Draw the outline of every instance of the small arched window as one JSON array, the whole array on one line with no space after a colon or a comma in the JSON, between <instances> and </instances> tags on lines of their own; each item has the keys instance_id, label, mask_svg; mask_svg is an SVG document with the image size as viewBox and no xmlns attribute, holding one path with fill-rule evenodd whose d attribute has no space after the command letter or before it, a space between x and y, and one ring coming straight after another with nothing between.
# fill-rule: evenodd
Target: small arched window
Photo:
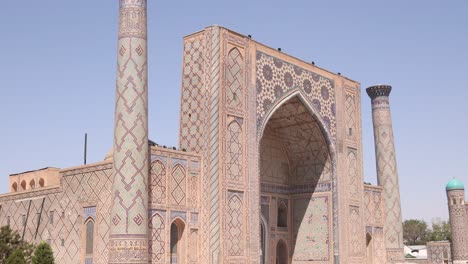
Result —
<instances>
[{"instance_id":1,"label":"small arched window","mask_svg":"<svg viewBox=\"0 0 468 264\"><path fill-rule=\"evenodd\" d=\"M39 186L42 187L44 187L45 183L43 178L40 178L39 182Z\"/></svg>"},{"instance_id":2,"label":"small arched window","mask_svg":"<svg viewBox=\"0 0 468 264\"><path fill-rule=\"evenodd\" d=\"M12 190L13 192L17 192L18 190L18 186L16 182L12 184Z\"/></svg>"},{"instance_id":3,"label":"small arched window","mask_svg":"<svg viewBox=\"0 0 468 264\"><path fill-rule=\"evenodd\" d=\"M24 179L21 183L21 187L23 191L26 190L26 182Z\"/></svg>"},{"instance_id":4,"label":"small arched window","mask_svg":"<svg viewBox=\"0 0 468 264\"><path fill-rule=\"evenodd\" d=\"M29 184L31 189L35 189L35 182L33 178L30 182L30 184Z\"/></svg>"},{"instance_id":5,"label":"small arched window","mask_svg":"<svg viewBox=\"0 0 468 264\"><path fill-rule=\"evenodd\" d=\"M456 199L454 197L452 200L452 205L456 205L457 203L456 204Z\"/></svg>"},{"instance_id":6,"label":"small arched window","mask_svg":"<svg viewBox=\"0 0 468 264\"><path fill-rule=\"evenodd\" d=\"M286 203L282 201L283 202L280 202L278 206L277 217L277 226L280 227L287 227L287 208Z\"/></svg>"},{"instance_id":7,"label":"small arched window","mask_svg":"<svg viewBox=\"0 0 468 264\"><path fill-rule=\"evenodd\" d=\"M85 227L86 225L86 239L85 243L86 243L85 251L86 257L92 257L94 249L94 221L91 219L90 219L86 222Z\"/></svg>"}]
</instances>

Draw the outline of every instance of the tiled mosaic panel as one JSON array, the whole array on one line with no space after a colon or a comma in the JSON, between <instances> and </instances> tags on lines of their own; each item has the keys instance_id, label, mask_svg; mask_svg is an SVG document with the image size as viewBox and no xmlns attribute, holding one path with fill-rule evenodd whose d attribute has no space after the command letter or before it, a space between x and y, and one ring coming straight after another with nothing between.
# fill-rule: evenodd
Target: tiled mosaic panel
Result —
<instances>
[{"instance_id":1,"label":"tiled mosaic panel","mask_svg":"<svg viewBox=\"0 0 468 264\"><path fill-rule=\"evenodd\" d=\"M242 56L240 52L237 48L233 48L229 53L227 58L225 70L227 85L226 102L229 107L242 108L244 99L243 92L243 88L244 78L243 73L244 69L243 64L243 60Z\"/></svg>"},{"instance_id":2,"label":"tiled mosaic panel","mask_svg":"<svg viewBox=\"0 0 468 264\"><path fill-rule=\"evenodd\" d=\"M383 214L382 193L378 188L377 190L370 187L368 188L364 187L364 206L365 210L364 217L366 226L383 226Z\"/></svg>"},{"instance_id":3,"label":"tiled mosaic panel","mask_svg":"<svg viewBox=\"0 0 468 264\"><path fill-rule=\"evenodd\" d=\"M350 254L351 256L355 256L357 257L362 256L363 250L363 232L360 213L359 207L351 206L350 205L349 212L349 219L348 224L351 235L349 247L350 249Z\"/></svg>"},{"instance_id":4,"label":"tiled mosaic panel","mask_svg":"<svg viewBox=\"0 0 468 264\"><path fill-rule=\"evenodd\" d=\"M237 121L233 121L228 125L227 132L226 153L227 165L226 163L227 175L228 179L235 182L242 182L243 158L243 143L242 130L241 126Z\"/></svg>"},{"instance_id":5,"label":"tiled mosaic panel","mask_svg":"<svg viewBox=\"0 0 468 264\"><path fill-rule=\"evenodd\" d=\"M111 181L110 182L111 164L97 167L66 172L62 180L63 186L63 192L59 192L59 189L45 190L39 190L7 197L0 199L3 208L0 217L0 225L5 225L9 215L11 228L23 233L22 215L27 215L30 201L31 205L25 231L25 240L37 242L50 240L52 249L54 252L57 263L63 263L78 264L81 258L80 246L84 221L83 216L83 204L94 205L98 208L96 215L96 225L94 245L95 255L93 263L103 264L107 263L107 239L109 230ZM51 212L53 212L54 224L50 222ZM39 215L41 219L39 228L37 228ZM44 200L43 208L41 213L42 201ZM64 246L60 243L64 238ZM33 238L38 230L36 239ZM19 203L15 201L25 199ZM35 197L45 197L39 199Z\"/></svg>"},{"instance_id":6,"label":"tiled mosaic panel","mask_svg":"<svg viewBox=\"0 0 468 264\"><path fill-rule=\"evenodd\" d=\"M226 225L227 239L226 239L228 254L230 256L244 256L244 247L243 224L244 220L243 211L243 196L241 193L229 192L228 195L228 208L226 220Z\"/></svg>"},{"instance_id":7,"label":"tiled mosaic panel","mask_svg":"<svg viewBox=\"0 0 468 264\"><path fill-rule=\"evenodd\" d=\"M166 203L166 166L161 160L157 160L151 163L150 180L150 193L149 198L151 203L164 204Z\"/></svg>"},{"instance_id":8,"label":"tiled mosaic panel","mask_svg":"<svg viewBox=\"0 0 468 264\"><path fill-rule=\"evenodd\" d=\"M186 179L186 173L184 168L179 164L178 164L173 168L171 176L171 182L170 186L171 186L170 192L171 198L171 204L176 205L185 205L186 199L186 184L187 186Z\"/></svg>"},{"instance_id":9,"label":"tiled mosaic panel","mask_svg":"<svg viewBox=\"0 0 468 264\"><path fill-rule=\"evenodd\" d=\"M261 124L265 117L276 103L289 91L296 89L303 91L307 98L320 116L331 135L334 138L336 134L336 111L335 100L334 81L315 73L273 57L264 53L257 51L256 56L256 64L257 78L256 82L257 90L257 124Z\"/></svg>"},{"instance_id":10,"label":"tiled mosaic panel","mask_svg":"<svg viewBox=\"0 0 468 264\"><path fill-rule=\"evenodd\" d=\"M386 254L385 242L383 230L382 228L374 228L374 233L372 234L372 238L374 241L374 263L386 263L387 259Z\"/></svg>"},{"instance_id":11,"label":"tiled mosaic panel","mask_svg":"<svg viewBox=\"0 0 468 264\"><path fill-rule=\"evenodd\" d=\"M356 151L352 149L349 149L348 152L347 162L348 172L347 170L348 178L348 188L350 198L354 199L355 200L359 200L360 198L360 190L362 187L362 182L358 174L358 170L357 155Z\"/></svg>"},{"instance_id":12,"label":"tiled mosaic panel","mask_svg":"<svg viewBox=\"0 0 468 264\"><path fill-rule=\"evenodd\" d=\"M293 255L293 261L328 261L330 257L330 241L331 239L329 229L330 212L329 211L329 201L328 197L313 197L309 199L295 199L293 205L293 214L294 236L295 245Z\"/></svg>"},{"instance_id":13,"label":"tiled mosaic panel","mask_svg":"<svg viewBox=\"0 0 468 264\"><path fill-rule=\"evenodd\" d=\"M205 144L205 135L203 135L204 124L207 122L207 116L206 101L208 97L204 83L205 53L204 55L205 41L202 35L186 40L184 44L182 86L180 119L180 147L195 152L200 152Z\"/></svg>"},{"instance_id":14,"label":"tiled mosaic panel","mask_svg":"<svg viewBox=\"0 0 468 264\"><path fill-rule=\"evenodd\" d=\"M448 261L448 263L451 263L451 251L450 242L438 242L434 243L428 243L427 246L427 255L428 263L431 264L435 264L446 263L443 261Z\"/></svg>"},{"instance_id":15,"label":"tiled mosaic panel","mask_svg":"<svg viewBox=\"0 0 468 264\"><path fill-rule=\"evenodd\" d=\"M346 122L346 135L347 139L356 142L358 133L356 116L357 112L356 99L357 101L356 95L350 93L346 93L345 96L345 100Z\"/></svg>"},{"instance_id":16,"label":"tiled mosaic panel","mask_svg":"<svg viewBox=\"0 0 468 264\"><path fill-rule=\"evenodd\" d=\"M151 217L150 221L149 226L151 234L151 239L149 245L149 253L151 260L153 264L161 264L165 263L165 248L166 244L165 237L166 223L163 215L162 217L158 212Z\"/></svg>"}]
</instances>

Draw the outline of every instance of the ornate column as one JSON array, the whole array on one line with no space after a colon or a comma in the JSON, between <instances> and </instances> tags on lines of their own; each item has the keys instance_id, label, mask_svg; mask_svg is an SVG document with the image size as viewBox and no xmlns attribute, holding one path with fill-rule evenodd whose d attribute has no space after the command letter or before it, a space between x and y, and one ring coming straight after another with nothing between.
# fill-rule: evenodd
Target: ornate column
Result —
<instances>
[{"instance_id":1,"label":"ornate column","mask_svg":"<svg viewBox=\"0 0 468 264\"><path fill-rule=\"evenodd\" d=\"M385 218L384 228L387 257L388 263L397 263L404 262L403 239L403 234L399 185L395 152L392 124L389 100L389 95L391 91L391 86L385 85L379 85L367 88L366 91L371 99L374 133L376 159L378 184L383 187Z\"/></svg>"},{"instance_id":2,"label":"ornate column","mask_svg":"<svg viewBox=\"0 0 468 264\"><path fill-rule=\"evenodd\" d=\"M466 227L466 218L467 214L465 209L464 186L460 181L456 179L452 179L446 186L447 200L448 198L449 217L452 237L451 250L452 256L452 260L454 264L464 264L468 263L468 243Z\"/></svg>"},{"instance_id":3,"label":"ornate column","mask_svg":"<svg viewBox=\"0 0 468 264\"><path fill-rule=\"evenodd\" d=\"M147 214L148 200L148 191L147 187L149 163L148 134L147 48L146 0L120 0L119 29L118 35L116 96L113 159L113 176L112 201L109 242L109 263L148 263L148 218Z\"/></svg>"}]
</instances>

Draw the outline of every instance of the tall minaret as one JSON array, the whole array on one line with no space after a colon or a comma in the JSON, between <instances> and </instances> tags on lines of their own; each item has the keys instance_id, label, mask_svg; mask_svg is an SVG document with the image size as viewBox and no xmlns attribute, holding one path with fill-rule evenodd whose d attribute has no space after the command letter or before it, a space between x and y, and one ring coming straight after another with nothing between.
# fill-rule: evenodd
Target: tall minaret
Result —
<instances>
[{"instance_id":1,"label":"tall minaret","mask_svg":"<svg viewBox=\"0 0 468 264\"><path fill-rule=\"evenodd\" d=\"M148 133L147 48L147 27L146 0L120 0L119 29L118 35L115 116L113 160L114 158L113 169L112 205L111 211L109 243L109 263L148 263L148 189L147 185L149 164Z\"/></svg>"},{"instance_id":2,"label":"tall minaret","mask_svg":"<svg viewBox=\"0 0 468 264\"><path fill-rule=\"evenodd\" d=\"M394 143L391 114L389 102L389 95L391 91L391 86L385 85L377 85L366 89L367 93L371 99L374 133L376 159L378 184L383 187L383 195L385 203L384 209L385 211L385 222L384 227L387 258L387 263L404 263L403 238L399 183Z\"/></svg>"},{"instance_id":3,"label":"tall minaret","mask_svg":"<svg viewBox=\"0 0 468 264\"><path fill-rule=\"evenodd\" d=\"M451 248L452 256L452 260L454 264L464 264L468 263L468 240L467 235L468 235L466 223L466 218L467 214L465 206L464 191L464 186L461 181L456 179L452 179L446 186L447 200L448 198L449 217L451 230L452 240Z\"/></svg>"}]
</instances>

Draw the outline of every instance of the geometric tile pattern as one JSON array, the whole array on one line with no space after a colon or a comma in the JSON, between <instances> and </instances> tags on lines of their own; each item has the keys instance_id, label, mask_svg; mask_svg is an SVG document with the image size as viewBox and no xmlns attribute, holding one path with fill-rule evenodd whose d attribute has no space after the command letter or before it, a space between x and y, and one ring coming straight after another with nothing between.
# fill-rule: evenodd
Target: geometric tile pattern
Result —
<instances>
[{"instance_id":1,"label":"geometric tile pattern","mask_svg":"<svg viewBox=\"0 0 468 264\"><path fill-rule=\"evenodd\" d=\"M363 233L361 220L360 216L359 207L354 206L350 206L350 212L349 227L351 235L349 247L350 249L350 255L358 257L362 255L363 245L363 238L362 240Z\"/></svg>"},{"instance_id":2,"label":"geometric tile pattern","mask_svg":"<svg viewBox=\"0 0 468 264\"><path fill-rule=\"evenodd\" d=\"M348 158L347 156L348 162L348 187L350 198L357 200L359 200L360 196L360 189L362 189L362 183L359 178L357 168L358 170L357 159L357 155L355 150L349 148L348 153Z\"/></svg>"},{"instance_id":3,"label":"geometric tile pattern","mask_svg":"<svg viewBox=\"0 0 468 264\"><path fill-rule=\"evenodd\" d=\"M384 234L383 228L374 228L374 230L372 238L374 241L374 263L385 263L387 262L386 251L385 243Z\"/></svg>"},{"instance_id":4,"label":"geometric tile pattern","mask_svg":"<svg viewBox=\"0 0 468 264\"><path fill-rule=\"evenodd\" d=\"M242 182L242 162L243 164L242 145L243 142L242 137L242 129L237 121L234 121L229 124L227 131L226 156L227 162L226 166L227 168L227 173L229 180L236 182Z\"/></svg>"},{"instance_id":5,"label":"geometric tile pattern","mask_svg":"<svg viewBox=\"0 0 468 264\"><path fill-rule=\"evenodd\" d=\"M450 263L452 263L452 258L450 242L429 242L427 245L427 256L428 264Z\"/></svg>"},{"instance_id":6,"label":"geometric tile pattern","mask_svg":"<svg viewBox=\"0 0 468 264\"><path fill-rule=\"evenodd\" d=\"M373 254L372 254L374 261L373 263L386 263L386 249L383 232L384 223L383 222L383 213L382 209L383 205L382 196L382 188L380 187L368 185L364 185L364 201L363 201L365 210L364 211L364 217L366 229L370 229L368 231L372 237L372 244Z\"/></svg>"},{"instance_id":7,"label":"geometric tile pattern","mask_svg":"<svg viewBox=\"0 0 468 264\"><path fill-rule=\"evenodd\" d=\"M160 160L156 160L151 163L150 182L150 201L153 203L162 204L166 204L166 169L164 164Z\"/></svg>"},{"instance_id":8,"label":"geometric tile pattern","mask_svg":"<svg viewBox=\"0 0 468 264\"><path fill-rule=\"evenodd\" d=\"M150 221L151 238L149 242L149 247L150 251L149 252L151 260L151 263L160 264L164 263L165 249L165 221L163 217L157 213L153 215Z\"/></svg>"},{"instance_id":9,"label":"geometric tile pattern","mask_svg":"<svg viewBox=\"0 0 468 264\"><path fill-rule=\"evenodd\" d=\"M335 138L336 132L336 117L335 100L334 81L315 73L304 69L298 66L291 64L258 51L257 50L256 57L257 79L256 83L257 89L257 124L261 124L263 120L277 101L281 100L282 96L289 91L296 88L304 92L311 104L319 115L319 117L323 122L325 127L330 133L332 138Z\"/></svg>"},{"instance_id":10,"label":"geometric tile pattern","mask_svg":"<svg viewBox=\"0 0 468 264\"><path fill-rule=\"evenodd\" d=\"M377 226L384 227L383 217L384 219L383 211L383 207L382 192L380 188L376 189L372 186L364 186L364 191L365 189L364 195L365 217L365 226Z\"/></svg>"},{"instance_id":11,"label":"geometric tile pattern","mask_svg":"<svg viewBox=\"0 0 468 264\"><path fill-rule=\"evenodd\" d=\"M243 237L243 210L242 199L240 194L234 194L230 193L230 197L228 201L228 209L226 221L227 229L227 240L226 240L229 256L241 256L244 254Z\"/></svg>"},{"instance_id":12,"label":"geometric tile pattern","mask_svg":"<svg viewBox=\"0 0 468 264\"><path fill-rule=\"evenodd\" d=\"M172 173L171 182L171 192L172 204L177 205L181 205L185 204L186 192L186 176L185 169L179 164L177 164L173 169Z\"/></svg>"},{"instance_id":13,"label":"geometric tile pattern","mask_svg":"<svg viewBox=\"0 0 468 264\"><path fill-rule=\"evenodd\" d=\"M399 187L392 125L388 95L389 96L391 89L389 86L375 86L366 89L367 93L371 97L376 155L378 184L383 187L383 195L385 203L385 238L387 251L387 257L389 261L396 261L389 259L395 257L397 261L403 259L403 253L393 253L393 251L402 251L403 247L403 237Z\"/></svg>"},{"instance_id":14,"label":"geometric tile pattern","mask_svg":"<svg viewBox=\"0 0 468 264\"><path fill-rule=\"evenodd\" d=\"M192 175L192 177L190 179L190 187L189 202L189 206L198 207L199 203L198 201L199 185L199 177Z\"/></svg>"},{"instance_id":15,"label":"geometric tile pattern","mask_svg":"<svg viewBox=\"0 0 468 264\"><path fill-rule=\"evenodd\" d=\"M242 108L243 104L243 95L242 86L244 82L243 75L243 60L242 56L240 52L236 47L229 52L225 69L226 71L227 91L226 95L227 105L231 107Z\"/></svg>"},{"instance_id":16,"label":"geometric tile pattern","mask_svg":"<svg viewBox=\"0 0 468 264\"><path fill-rule=\"evenodd\" d=\"M374 219L374 224L383 226L384 224L384 220L383 222L384 217L383 210L384 209L383 206L382 193L378 192L373 192L372 194L373 210L372 214Z\"/></svg>"},{"instance_id":17,"label":"geometric tile pattern","mask_svg":"<svg viewBox=\"0 0 468 264\"><path fill-rule=\"evenodd\" d=\"M69 169L60 172L61 182L61 187L40 188L29 191L0 195L0 226L6 225L9 217L11 226L14 230L18 230L20 234L24 233L25 240L36 242L50 240L57 263L77 264L85 261L89 263L107 264L109 255L108 247L110 225L114 225L112 221L121 222L126 220L119 217L112 219L110 212L111 207L112 171L112 162L102 164ZM156 203L151 203L152 208L148 224L149 230L149 255L154 263L166 263L165 255L169 251L166 235L168 231L165 208L171 206L167 197L164 204ZM196 180L191 187L197 189L191 193L198 193L198 181L201 164L198 157L181 155L158 150L153 157L151 177L154 184L156 175L164 176L157 181L170 182L171 173L159 173L160 169L164 171L172 171L176 174L183 170L185 165L190 158L191 162L189 174ZM86 248L84 244L86 225L91 218L94 223L93 254L83 259ZM198 216L197 205L186 211L172 211L173 216L181 217L185 221L187 213L191 212L194 222ZM143 215L135 215L130 221L141 222ZM22 223L23 215L27 216L26 229ZM179 182L180 186L188 184ZM52 214L54 219L52 225L51 220ZM62 238L64 242L63 247L61 242ZM190 195L186 199L191 199Z\"/></svg>"},{"instance_id":18,"label":"geometric tile pattern","mask_svg":"<svg viewBox=\"0 0 468 264\"><path fill-rule=\"evenodd\" d=\"M220 224L220 189L219 160L220 156L219 145L219 113L220 91L220 60L220 27L213 27L208 38L210 47L209 49L210 55L209 67L210 73L208 74L209 80L209 121L207 126L209 129L207 151L205 159L208 164L207 172L209 172L209 248L210 252L206 255L212 257L214 262L222 261L216 256L219 256L221 243L220 236L221 225Z\"/></svg>"},{"instance_id":19,"label":"geometric tile pattern","mask_svg":"<svg viewBox=\"0 0 468 264\"><path fill-rule=\"evenodd\" d=\"M110 164L91 166L81 169L74 169L61 173L62 179L62 188L40 189L1 197L2 209L0 213L0 226L6 225L6 220L10 217L10 225L13 230L18 230L20 234L24 234L24 239L36 243L49 240L57 263L79 264L81 257L81 246L83 234L84 222L88 216L93 217L96 222L94 230L94 246L93 263L102 264L107 264L108 258L108 251L107 247L109 231L111 199L111 185L112 165ZM22 215L27 215L26 227L22 223ZM54 224L50 223L51 211L54 216ZM93 214L92 207L99 208ZM64 242L63 247L61 242L62 238Z\"/></svg>"},{"instance_id":20,"label":"geometric tile pattern","mask_svg":"<svg viewBox=\"0 0 468 264\"><path fill-rule=\"evenodd\" d=\"M356 109L356 97L355 95L350 93L346 93L345 99L346 117L346 131L347 139L352 141L355 142L357 138L357 134Z\"/></svg>"},{"instance_id":21,"label":"geometric tile pattern","mask_svg":"<svg viewBox=\"0 0 468 264\"><path fill-rule=\"evenodd\" d=\"M207 95L203 80L205 59L203 52L205 48L204 38L200 37L196 37L189 40L184 41L184 47L182 85L180 117L180 148L184 148L190 151L200 153L203 149L205 141L203 134L203 126L206 122L206 115L207 111L205 106Z\"/></svg>"},{"instance_id":22,"label":"geometric tile pattern","mask_svg":"<svg viewBox=\"0 0 468 264\"><path fill-rule=\"evenodd\" d=\"M328 197L313 197L309 199L295 199L293 213L294 235L295 246L293 256L293 261L328 261L330 257L330 253L331 247L330 243L331 239L329 229L330 216L329 209L329 201Z\"/></svg>"},{"instance_id":23,"label":"geometric tile pattern","mask_svg":"<svg viewBox=\"0 0 468 264\"><path fill-rule=\"evenodd\" d=\"M447 194L449 213L449 217L451 230L452 240L452 253L454 261L468 261L468 239L466 231L467 227L467 214L464 201L464 190L448 190Z\"/></svg>"},{"instance_id":24,"label":"geometric tile pattern","mask_svg":"<svg viewBox=\"0 0 468 264\"><path fill-rule=\"evenodd\" d=\"M148 219L147 215L148 201L148 176L149 172L148 137L148 105L147 62L147 49L146 0L120 0L119 17L119 33L117 61L117 70L114 131L113 166L112 209L111 215L115 219L119 218L122 220L113 222L109 237L109 262L116 263L148 263Z\"/></svg>"}]
</instances>

